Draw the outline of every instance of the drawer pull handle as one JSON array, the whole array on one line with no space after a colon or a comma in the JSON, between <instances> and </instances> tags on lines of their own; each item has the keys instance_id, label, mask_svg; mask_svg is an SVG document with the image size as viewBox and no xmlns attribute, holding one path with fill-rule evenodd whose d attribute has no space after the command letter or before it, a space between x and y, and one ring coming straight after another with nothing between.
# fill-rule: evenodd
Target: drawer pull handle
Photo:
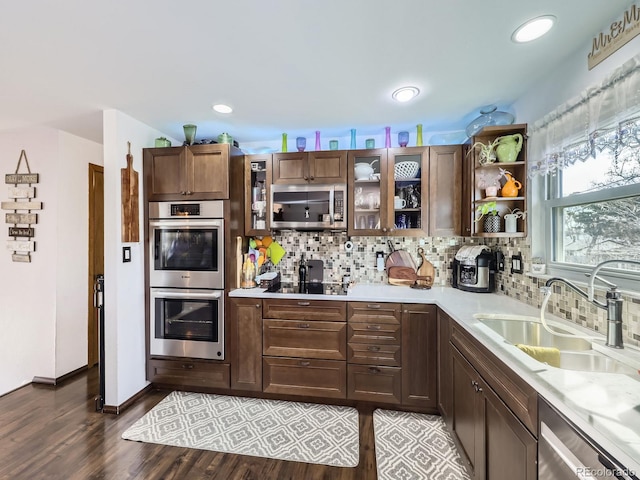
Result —
<instances>
[{"instance_id":1,"label":"drawer pull handle","mask_svg":"<svg viewBox=\"0 0 640 480\"><path fill-rule=\"evenodd\" d=\"M381 305L379 304L367 304L367 308L376 309L380 309L381 307Z\"/></svg>"},{"instance_id":2,"label":"drawer pull handle","mask_svg":"<svg viewBox=\"0 0 640 480\"><path fill-rule=\"evenodd\" d=\"M310 324L306 323L301 323L297 325L299 326L297 327L305 329L307 328L310 328Z\"/></svg>"},{"instance_id":3,"label":"drawer pull handle","mask_svg":"<svg viewBox=\"0 0 640 480\"><path fill-rule=\"evenodd\" d=\"M310 363L309 361L301 361L300 360L299 365L303 367L307 367L311 364Z\"/></svg>"},{"instance_id":4,"label":"drawer pull handle","mask_svg":"<svg viewBox=\"0 0 640 480\"><path fill-rule=\"evenodd\" d=\"M367 328L369 330L380 330L381 328L381 326L379 325L368 325Z\"/></svg>"},{"instance_id":5,"label":"drawer pull handle","mask_svg":"<svg viewBox=\"0 0 640 480\"><path fill-rule=\"evenodd\" d=\"M366 348L370 351L376 352L380 351L380 347L378 346L370 346Z\"/></svg>"},{"instance_id":6,"label":"drawer pull handle","mask_svg":"<svg viewBox=\"0 0 640 480\"><path fill-rule=\"evenodd\" d=\"M310 304L310 302L298 302L296 303L300 306L309 306Z\"/></svg>"},{"instance_id":7,"label":"drawer pull handle","mask_svg":"<svg viewBox=\"0 0 640 480\"><path fill-rule=\"evenodd\" d=\"M369 366L369 371L372 373L379 373L382 371L377 367L372 367L374 366L370 367Z\"/></svg>"},{"instance_id":8,"label":"drawer pull handle","mask_svg":"<svg viewBox=\"0 0 640 480\"><path fill-rule=\"evenodd\" d=\"M194 367L194 365L192 364L182 364L182 368L185 369L193 369Z\"/></svg>"}]
</instances>

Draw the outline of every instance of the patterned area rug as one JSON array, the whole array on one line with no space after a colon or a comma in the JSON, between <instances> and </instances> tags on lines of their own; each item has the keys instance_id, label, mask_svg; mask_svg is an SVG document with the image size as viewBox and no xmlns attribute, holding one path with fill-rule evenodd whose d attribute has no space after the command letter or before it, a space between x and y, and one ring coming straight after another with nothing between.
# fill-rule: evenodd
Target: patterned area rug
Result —
<instances>
[{"instance_id":1,"label":"patterned area rug","mask_svg":"<svg viewBox=\"0 0 640 480\"><path fill-rule=\"evenodd\" d=\"M445 426L444 421L438 416L376 409L373 414L375 446L378 480L470 480L463 466L462 461Z\"/></svg>"},{"instance_id":2,"label":"patterned area rug","mask_svg":"<svg viewBox=\"0 0 640 480\"><path fill-rule=\"evenodd\" d=\"M174 391L122 434L122 438L130 440L285 460L344 467L356 467L359 460L359 429L358 412L355 408L315 404Z\"/></svg>"}]
</instances>

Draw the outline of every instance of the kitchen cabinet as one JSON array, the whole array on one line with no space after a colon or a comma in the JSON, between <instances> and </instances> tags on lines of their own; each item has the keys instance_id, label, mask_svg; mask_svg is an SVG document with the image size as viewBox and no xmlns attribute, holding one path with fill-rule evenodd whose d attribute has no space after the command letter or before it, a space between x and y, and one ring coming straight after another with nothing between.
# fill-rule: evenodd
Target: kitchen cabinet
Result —
<instances>
[{"instance_id":1,"label":"kitchen cabinet","mask_svg":"<svg viewBox=\"0 0 640 480\"><path fill-rule=\"evenodd\" d=\"M350 399L385 403L398 404L402 403L402 323L402 308L400 304L394 303L360 302L348 302L348 332L347 397Z\"/></svg>"},{"instance_id":2,"label":"kitchen cabinet","mask_svg":"<svg viewBox=\"0 0 640 480\"><path fill-rule=\"evenodd\" d=\"M348 186L351 193L348 203L348 233L352 235L433 236L459 235L461 231L460 210L461 200L462 146L416 147L348 151ZM355 169L358 164L369 164L374 172L367 178L357 178Z\"/></svg>"},{"instance_id":3,"label":"kitchen cabinet","mask_svg":"<svg viewBox=\"0 0 640 480\"><path fill-rule=\"evenodd\" d=\"M211 361L193 359L163 358L159 358L151 357L148 362L148 380L157 385L163 385L173 388L223 389L229 389L230 385L230 364L218 363Z\"/></svg>"},{"instance_id":4,"label":"kitchen cabinet","mask_svg":"<svg viewBox=\"0 0 640 480\"><path fill-rule=\"evenodd\" d=\"M229 199L229 163L231 155L236 156L241 151L227 144L206 144L179 147L149 148L143 150L143 155L145 182L145 189L148 201Z\"/></svg>"},{"instance_id":5,"label":"kitchen cabinet","mask_svg":"<svg viewBox=\"0 0 640 480\"><path fill-rule=\"evenodd\" d=\"M235 390L256 391L262 391L262 303L261 299L241 298L230 298L228 302L228 314L226 318L226 324L228 331L227 338L229 342L231 377L231 388Z\"/></svg>"},{"instance_id":6,"label":"kitchen cabinet","mask_svg":"<svg viewBox=\"0 0 640 480\"><path fill-rule=\"evenodd\" d=\"M347 307L346 302L314 300L264 299L263 304L262 360L263 364L263 391L269 393L311 396L330 398L346 398L346 313Z\"/></svg>"},{"instance_id":7,"label":"kitchen cabinet","mask_svg":"<svg viewBox=\"0 0 640 480\"><path fill-rule=\"evenodd\" d=\"M438 400L438 409L443 419L449 428L451 428L453 401L453 387L451 381L453 377L450 340L452 319L442 310L438 309L437 316L438 330L437 334L438 348L438 384L437 388Z\"/></svg>"},{"instance_id":8,"label":"kitchen cabinet","mask_svg":"<svg viewBox=\"0 0 640 480\"><path fill-rule=\"evenodd\" d=\"M516 232L505 232L505 226L504 215L518 208L521 212L526 212L527 176L527 124L516 124L507 126L492 126L484 127L478 134L471 138L471 144L468 153L465 157L463 202L467 203L470 208L465 208L462 217L463 226L462 232L473 236L490 238L501 237L527 237L527 220L519 217L516 224ZM493 142L498 138L511 135L522 135L522 141L521 149L514 162L501 162L485 163L481 162L480 150L472 146L478 142L486 145ZM496 202L501 225L499 232L484 232L484 218L478 221L474 221L478 207L489 202ZM510 197L502 195L502 189L506 181L505 177L500 178L500 168L505 170L522 185L517 191L517 196ZM486 190L486 186L498 185L498 196L488 196Z\"/></svg>"},{"instance_id":9,"label":"kitchen cabinet","mask_svg":"<svg viewBox=\"0 0 640 480\"><path fill-rule=\"evenodd\" d=\"M537 438L537 395L535 391L467 334L454 324L451 329L451 377L453 401L451 405L452 429L458 444L467 460L469 470L475 480L536 480Z\"/></svg>"},{"instance_id":10,"label":"kitchen cabinet","mask_svg":"<svg viewBox=\"0 0 640 480\"><path fill-rule=\"evenodd\" d=\"M269 235L270 231L270 217L269 213L271 209L270 200L270 192L272 181L272 155L267 154L263 155L248 155L244 157L244 204L246 205L245 212L245 236L260 236Z\"/></svg>"},{"instance_id":11,"label":"kitchen cabinet","mask_svg":"<svg viewBox=\"0 0 640 480\"><path fill-rule=\"evenodd\" d=\"M414 406L437 411L437 379L438 375L437 342L437 307L433 305L409 304L402 304L402 404L408 406Z\"/></svg>"},{"instance_id":12,"label":"kitchen cabinet","mask_svg":"<svg viewBox=\"0 0 640 480\"><path fill-rule=\"evenodd\" d=\"M343 150L331 150L329 151L293 152L275 153L272 160L273 178L273 184L304 184L308 183L323 184L344 184L347 180L347 152Z\"/></svg>"}]
</instances>

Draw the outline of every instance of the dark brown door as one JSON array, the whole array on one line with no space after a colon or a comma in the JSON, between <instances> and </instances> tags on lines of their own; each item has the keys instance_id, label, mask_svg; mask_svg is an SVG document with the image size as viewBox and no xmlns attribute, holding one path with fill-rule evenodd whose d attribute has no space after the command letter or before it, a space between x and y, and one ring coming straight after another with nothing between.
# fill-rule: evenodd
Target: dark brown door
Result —
<instances>
[{"instance_id":1,"label":"dark brown door","mask_svg":"<svg viewBox=\"0 0 640 480\"><path fill-rule=\"evenodd\" d=\"M89 164L89 219L88 270L88 368L95 365L99 362L98 337L98 320L97 311L94 307L93 298L94 281L97 275L104 274L104 190L103 167Z\"/></svg>"}]
</instances>

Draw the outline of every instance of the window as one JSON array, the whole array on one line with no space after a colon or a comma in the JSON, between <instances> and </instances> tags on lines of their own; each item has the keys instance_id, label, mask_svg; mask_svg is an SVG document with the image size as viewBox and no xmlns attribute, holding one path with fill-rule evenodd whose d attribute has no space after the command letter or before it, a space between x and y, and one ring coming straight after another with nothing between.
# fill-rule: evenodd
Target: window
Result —
<instances>
[{"instance_id":1,"label":"window","mask_svg":"<svg viewBox=\"0 0 640 480\"><path fill-rule=\"evenodd\" d=\"M640 146L624 146L617 154L606 148L584 161L579 160L547 177L547 197L543 204L548 250L551 262L558 268L570 268L581 271L583 267L592 267L605 260L620 259L640 260ZM631 275L640 270L634 265L620 264L619 269Z\"/></svg>"}]
</instances>

